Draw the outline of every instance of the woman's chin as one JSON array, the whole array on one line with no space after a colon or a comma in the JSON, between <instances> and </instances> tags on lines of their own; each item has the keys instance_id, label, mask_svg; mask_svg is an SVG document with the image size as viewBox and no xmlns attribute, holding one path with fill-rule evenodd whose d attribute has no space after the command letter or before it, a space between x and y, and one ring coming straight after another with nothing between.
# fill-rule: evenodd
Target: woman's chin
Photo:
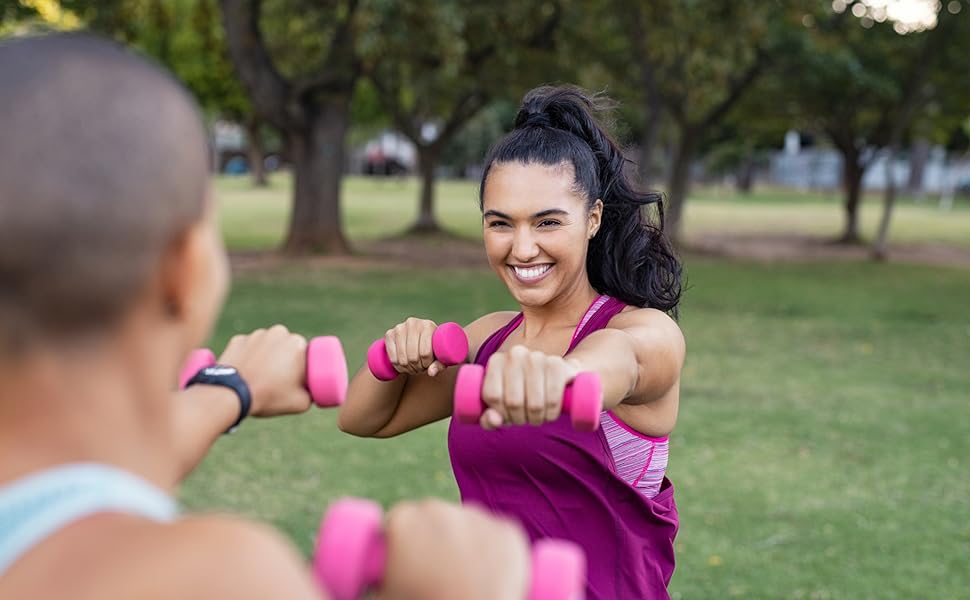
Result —
<instances>
[{"instance_id":1,"label":"woman's chin","mask_svg":"<svg viewBox=\"0 0 970 600\"><path fill-rule=\"evenodd\" d=\"M543 306L549 303L552 297L551 291L538 288L524 289L513 284L508 286L511 294L520 305L524 307L538 307Z\"/></svg>"}]
</instances>

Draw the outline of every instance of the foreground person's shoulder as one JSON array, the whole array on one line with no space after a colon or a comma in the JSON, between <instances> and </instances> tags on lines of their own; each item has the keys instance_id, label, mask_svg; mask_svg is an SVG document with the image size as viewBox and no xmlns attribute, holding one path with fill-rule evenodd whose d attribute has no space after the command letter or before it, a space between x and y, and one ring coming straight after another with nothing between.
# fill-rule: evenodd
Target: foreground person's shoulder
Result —
<instances>
[{"instance_id":1,"label":"foreground person's shoulder","mask_svg":"<svg viewBox=\"0 0 970 600\"><path fill-rule=\"evenodd\" d=\"M269 526L227 516L189 517L165 528L165 532L155 538L160 565L168 565L158 575L158 582L166 587L170 597L230 598L242 600L272 598L282 598L302 600L318 600L324 597L311 577L308 563L303 559L292 544Z\"/></svg>"}]
</instances>

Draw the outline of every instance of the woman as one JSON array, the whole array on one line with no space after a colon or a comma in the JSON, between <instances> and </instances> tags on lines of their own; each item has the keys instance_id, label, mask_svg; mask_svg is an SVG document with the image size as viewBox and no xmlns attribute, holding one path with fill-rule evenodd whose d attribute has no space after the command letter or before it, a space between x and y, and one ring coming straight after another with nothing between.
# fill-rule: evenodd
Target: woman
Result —
<instances>
[{"instance_id":1,"label":"woman","mask_svg":"<svg viewBox=\"0 0 970 600\"><path fill-rule=\"evenodd\" d=\"M487 407L478 426L451 423L448 440L453 468L462 498L520 519L532 538L559 537L576 541L585 548L589 563L588 596L593 599L664 597L674 567L673 544L678 522L672 486L665 476L669 435L677 419L680 375L685 353L684 338L671 316L679 301L681 268L662 232L662 209L658 224L648 222L642 207L660 203L661 196L636 192L625 174L623 153L595 119L596 103L579 89L542 87L526 95L512 131L489 153L480 187L485 249L491 266L522 310L487 314L466 327L472 361L487 366L482 395ZM411 317L385 333L388 357L403 376L388 382L379 381L363 369L355 376L340 416L340 428L355 435L381 437L397 435L451 415L455 371L434 360L431 345L434 322ZM596 433L574 431L561 411L562 391L576 374L588 371L598 374L603 384L604 410Z\"/></svg>"},{"instance_id":2,"label":"woman","mask_svg":"<svg viewBox=\"0 0 970 600\"><path fill-rule=\"evenodd\" d=\"M74 33L0 42L0 208L0 598L143 598L322 599L325 595L292 545L267 527L225 516L181 516L171 492L218 435L247 415L299 413L311 406L304 387L306 340L280 326L234 338L220 359L222 386L213 378L174 396L171 389L184 356L207 336L223 302L229 275L208 184L206 135L193 100L164 72L112 43ZM389 514L386 530L388 551L381 598L522 598L526 592L526 537L513 526L471 510L431 502L400 505Z\"/></svg>"}]
</instances>

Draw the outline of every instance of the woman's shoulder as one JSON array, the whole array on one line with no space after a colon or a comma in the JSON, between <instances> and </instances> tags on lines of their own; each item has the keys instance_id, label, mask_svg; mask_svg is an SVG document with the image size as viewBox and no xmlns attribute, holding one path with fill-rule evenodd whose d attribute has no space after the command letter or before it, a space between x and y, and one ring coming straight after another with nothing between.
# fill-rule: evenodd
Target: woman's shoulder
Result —
<instances>
[{"instance_id":1,"label":"woman's shoulder","mask_svg":"<svg viewBox=\"0 0 970 600\"><path fill-rule=\"evenodd\" d=\"M675 320L668 314L658 309L640 307L632 305L627 305L622 310L612 317L608 325L609 327L621 329L633 326L634 327L641 326L660 327L680 330L679 326Z\"/></svg>"}]
</instances>

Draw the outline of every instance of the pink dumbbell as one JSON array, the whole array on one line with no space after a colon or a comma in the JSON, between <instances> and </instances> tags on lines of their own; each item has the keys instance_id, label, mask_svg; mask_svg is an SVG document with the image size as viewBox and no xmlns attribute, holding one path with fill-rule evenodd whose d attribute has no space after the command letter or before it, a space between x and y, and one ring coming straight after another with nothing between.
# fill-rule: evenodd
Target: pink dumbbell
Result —
<instances>
[{"instance_id":1,"label":"pink dumbbell","mask_svg":"<svg viewBox=\"0 0 970 600\"><path fill-rule=\"evenodd\" d=\"M322 407L331 407L343 405L348 387L348 374L345 356L339 339L333 336L322 336L311 339L308 345L306 355L306 387L314 403ZM210 349L197 349L190 354L179 375L179 387L184 388L187 382L201 369L217 363L215 354Z\"/></svg>"},{"instance_id":2,"label":"pink dumbbell","mask_svg":"<svg viewBox=\"0 0 970 600\"><path fill-rule=\"evenodd\" d=\"M358 600L368 589L380 586L387 561L386 541L382 529L383 516L381 507L375 502L358 499L343 499L331 505L321 523L314 560L314 572L318 581L335 600ZM531 578L526 599L531 600L568 600L581 599L584 595L586 575L586 556L579 547L568 541L547 539L538 541L533 547L531 555Z\"/></svg>"},{"instance_id":3,"label":"pink dumbbell","mask_svg":"<svg viewBox=\"0 0 970 600\"><path fill-rule=\"evenodd\" d=\"M562 400L562 412L570 415L573 428L582 431L595 431L599 424L599 419L602 408L602 389L598 374L585 372L577 375L565 389ZM487 407L480 397L486 369L480 365L465 365L459 370L456 382L454 396L454 414L460 423L471 424L478 423L483 413Z\"/></svg>"},{"instance_id":4,"label":"pink dumbbell","mask_svg":"<svg viewBox=\"0 0 970 600\"><path fill-rule=\"evenodd\" d=\"M450 322L438 326L432 336L432 350L436 359L444 365L449 366L460 364L465 361L468 351L468 340L462 327L456 323ZM372 374L379 380L388 381L395 379L399 375L387 354L384 338L373 341L367 352L367 364Z\"/></svg>"}]
</instances>

